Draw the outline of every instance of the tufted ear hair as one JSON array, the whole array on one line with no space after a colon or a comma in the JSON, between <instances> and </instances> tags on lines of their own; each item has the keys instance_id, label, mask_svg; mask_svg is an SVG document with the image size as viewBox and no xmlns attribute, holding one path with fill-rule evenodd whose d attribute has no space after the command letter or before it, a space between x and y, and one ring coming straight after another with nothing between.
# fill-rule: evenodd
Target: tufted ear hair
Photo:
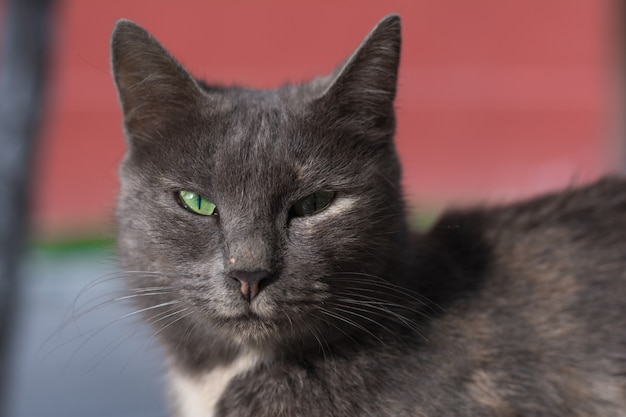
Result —
<instances>
[{"instance_id":1,"label":"tufted ear hair","mask_svg":"<svg viewBox=\"0 0 626 417\"><path fill-rule=\"evenodd\" d=\"M128 140L132 141L135 136L149 136L160 131L176 120L187 117L199 108L203 94L195 80L179 62L148 32L143 28L130 20L119 20L112 34L111 47L112 69L124 116L124 122Z\"/></svg>"},{"instance_id":2,"label":"tufted ear hair","mask_svg":"<svg viewBox=\"0 0 626 417\"><path fill-rule=\"evenodd\" d=\"M396 94L401 44L401 23L399 15L391 15L384 18L370 33L345 63L339 67L325 91L319 99L320 103L325 107L333 109L333 113L345 118L352 118L366 128L386 125L393 122L394 115L393 104Z\"/></svg>"}]
</instances>

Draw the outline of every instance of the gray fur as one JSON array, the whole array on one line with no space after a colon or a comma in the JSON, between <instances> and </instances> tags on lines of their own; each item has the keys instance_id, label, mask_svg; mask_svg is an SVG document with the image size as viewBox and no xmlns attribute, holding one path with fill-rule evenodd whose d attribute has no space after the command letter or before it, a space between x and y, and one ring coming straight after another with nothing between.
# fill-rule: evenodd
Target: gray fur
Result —
<instances>
[{"instance_id":1,"label":"gray fur","mask_svg":"<svg viewBox=\"0 0 626 417\"><path fill-rule=\"evenodd\" d=\"M260 362L231 381L219 398L214 416L626 416L626 180L611 179L511 206L450 212L425 236L410 233L400 185L401 172L393 141L395 127L394 102L401 41L399 16L390 16L382 20L351 57L332 74L303 85L287 85L274 90L211 86L196 80L146 31L130 21L118 21L112 40L113 69L123 109L128 151L121 168L122 184L117 211L120 259L128 272L131 291L151 294L137 299L147 309L170 356L172 369L193 379L234 361L243 352L257 352ZM184 210L173 197L178 190L192 190L210 198L218 206L219 216L201 217ZM257 297L249 304L228 274L234 269L271 272ZM289 209L298 200L321 189L337 192L328 209L309 217L292 217Z\"/></svg>"}]
</instances>

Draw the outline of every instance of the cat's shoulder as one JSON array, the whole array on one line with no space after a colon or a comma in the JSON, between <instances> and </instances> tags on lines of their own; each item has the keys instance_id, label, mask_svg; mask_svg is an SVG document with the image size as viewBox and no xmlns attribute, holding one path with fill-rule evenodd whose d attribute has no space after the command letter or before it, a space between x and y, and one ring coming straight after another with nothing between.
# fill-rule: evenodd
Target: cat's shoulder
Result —
<instances>
[{"instance_id":1,"label":"cat's shoulder","mask_svg":"<svg viewBox=\"0 0 626 417\"><path fill-rule=\"evenodd\" d=\"M609 176L583 186L569 187L564 190L550 193L511 204L477 207L459 210L452 210L443 214L433 229L434 233L441 233L441 230L450 230L461 229L472 230L474 234L503 236L513 233L518 234L545 231L552 228L564 228L596 230L613 229L626 225L626 176ZM616 230L620 233L626 237L626 231Z\"/></svg>"},{"instance_id":2,"label":"cat's shoulder","mask_svg":"<svg viewBox=\"0 0 626 417\"><path fill-rule=\"evenodd\" d=\"M581 262L588 257L594 262L613 262L613 258L622 257L626 247L626 177L613 176L604 178L587 185L574 187L508 205L452 210L444 213L428 233L417 238L417 248L431 264L433 259L444 264L456 263L461 270L469 271L471 276L479 276L497 259L506 265L519 262L531 265L547 259L553 262L563 262L568 257L570 263L577 258Z\"/></svg>"},{"instance_id":3,"label":"cat's shoulder","mask_svg":"<svg viewBox=\"0 0 626 417\"><path fill-rule=\"evenodd\" d=\"M626 177L613 176L603 178L585 186L572 187L508 206L498 207L490 210L493 216L493 221L497 224L505 222L518 227L532 228L555 224L566 224L583 220L593 221L594 226L599 219L608 222L626 222L626 183Z\"/></svg>"}]
</instances>

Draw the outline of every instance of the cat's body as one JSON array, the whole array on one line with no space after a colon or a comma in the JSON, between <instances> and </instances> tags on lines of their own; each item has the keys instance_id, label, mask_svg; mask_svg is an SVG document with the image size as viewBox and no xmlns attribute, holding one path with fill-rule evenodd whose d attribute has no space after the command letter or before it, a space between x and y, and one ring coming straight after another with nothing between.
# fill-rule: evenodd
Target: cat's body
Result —
<instances>
[{"instance_id":1,"label":"cat's body","mask_svg":"<svg viewBox=\"0 0 626 417\"><path fill-rule=\"evenodd\" d=\"M120 253L135 295L167 348L175 413L186 416L626 416L626 180L613 179L507 207L461 211L444 215L426 235L409 233L400 187L400 170L393 145L395 89L400 42L398 17L384 19L339 71L308 84L265 91L207 86L196 82L146 31L129 22L119 23L113 38L113 64L124 112L129 151L122 168L122 188L118 210ZM202 203L216 209L203 212L175 200L187 191L207 197Z\"/></svg>"},{"instance_id":2,"label":"cat's body","mask_svg":"<svg viewBox=\"0 0 626 417\"><path fill-rule=\"evenodd\" d=\"M229 410L225 415L283 415L455 416L626 416L626 293L625 242L622 234L626 227L626 198L624 181L608 180L589 187L510 207L445 216L427 236L419 237L415 257L420 259L416 279L436 280L431 287L445 312L433 313L434 318L421 327L421 337L399 324L395 330L405 335L397 340L375 325L371 328L385 342L338 352L335 356L316 355L293 359L244 353L235 362L230 386L208 385L223 394L219 410ZM173 382L182 410L193 409L195 404L206 404L207 375L222 374L229 366L214 370L177 372ZM185 415L207 415L193 412Z\"/></svg>"}]
</instances>

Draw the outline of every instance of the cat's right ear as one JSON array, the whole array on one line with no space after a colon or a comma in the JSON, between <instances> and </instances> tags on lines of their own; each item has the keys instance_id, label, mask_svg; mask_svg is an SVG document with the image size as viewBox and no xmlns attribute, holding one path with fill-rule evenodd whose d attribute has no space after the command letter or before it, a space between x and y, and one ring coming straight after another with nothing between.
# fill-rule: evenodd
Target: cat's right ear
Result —
<instances>
[{"instance_id":1,"label":"cat's right ear","mask_svg":"<svg viewBox=\"0 0 626 417\"><path fill-rule=\"evenodd\" d=\"M128 140L132 141L134 137L149 137L162 131L171 123L189 116L199 108L202 92L194 79L176 59L145 29L129 20L119 20L116 25L112 35L111 48L112 69L124 116L124 121Z\"/></svg>"}]
</instances>

